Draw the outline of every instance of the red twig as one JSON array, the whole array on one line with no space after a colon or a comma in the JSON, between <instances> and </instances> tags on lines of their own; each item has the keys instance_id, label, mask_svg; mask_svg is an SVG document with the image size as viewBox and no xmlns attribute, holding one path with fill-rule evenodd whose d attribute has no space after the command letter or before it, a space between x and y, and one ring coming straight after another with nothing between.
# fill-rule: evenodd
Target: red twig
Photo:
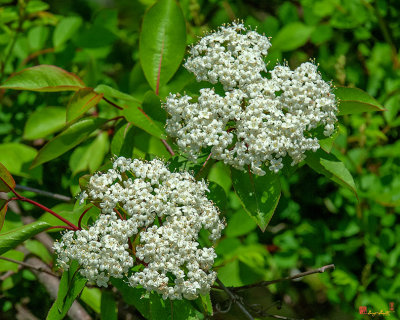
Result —
<instances>
[{"instance_id":1,"label":"red twig","mask_svg":"<svg viewBox=\"0 0 400 320\"><path fill-rule=\"evenodd\" d=\"M172 155L170 156L174 156L175 154L171 147L166 141L167 140L161 139L160 139L163 144L168 152Z\"/></svg>"},{"instance_id":2,"label":"red twig","mask_svg":"<svg viewBox=\"0 0 400 320\"><path fill-rule=\"evenodd\" d=\"M116 212L120 218L121 220L125 220L118 210L115 208L114 207L114 212Z\"/></svg>"},{"instance_id":3,"label":"red twig","mask_svg":"<svg viewBox=\"0 0 400 320\"><path fill-rule=\"evenodd\" d=\"M91 206L85 210L84 211L81 215L78 221L78 227L81 231L82 227L81 229L81 223L84 216L93 206Z\"/></svg>"},{"instance_id":4,"label":"red twig","mask_svg":"<svg viewBox=\"0 0 400 320\"><path fill-rule=\"evenodd\" d=\"M71 227L67 226L53 226L48 228L47 229L47 230L54 229L60 229L58 228L66 229L74 231L77 231Z\"/></svg>"},{"instance_id":5,"label":"red twig","mask_svg":"<svg viewBox=\"0 0 400 320\"><path fill-rule=\"evenodd\" d=\"M103 100L105 101L114 107L120 110L123 110L123 108L114 103L103 96Z\"/></svg>"}]
</instances>

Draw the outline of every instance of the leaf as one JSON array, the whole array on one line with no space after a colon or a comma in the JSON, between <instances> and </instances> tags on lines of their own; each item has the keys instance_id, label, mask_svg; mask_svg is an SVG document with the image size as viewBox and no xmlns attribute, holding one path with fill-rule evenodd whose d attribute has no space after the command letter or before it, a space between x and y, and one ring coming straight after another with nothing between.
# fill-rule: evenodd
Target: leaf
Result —
<instances>
[{"instance_id":1,"label":"leaf","mask_svg":"<svg viewBox=\"0 0 400 320\"><path fill-rule=\"evenodd\" d=\"M308 166L317 172L324 175L331 180L348 189L352 191L357 197L356 187L352 176L348 170L343 163L332 154L328 154L320 149L315 152L306 152L307 156L305 160Z\"/></svg>"},{"instance_id":2,"label":"leaf","mask_svg":"<svg viewBox=\"0 0 400 320\"><path fill-rule=\"evenodd\" d=\"M165 139L165 134L163 128L159 128L161 127L143 111L140 107L135 104L129 104L127 108L122 111L122 115L131 123L136 126L142 129L148 133L160 139Z\"/></svg>"},{"instance_id":3,"label":"leaf","mask_svg":"<svg viewBox=\"0 0 400 320\"><path fill-rule=\"evenodd\" d=\"M122 156L126 157L131 158L133 153L135 138L135 127L128 123L126 123L124 119L122 123L121 121L116 128L111 144L111 154L114 154L118 156Z\"/></svg>"},{"instance_id":4,"label":"leaf","mask_svg":"<svg viewBox=\"0 0 400 320\"><path fill-rule=\"evenodd\" d=\"M75 75L55 66L49 65L39 65L31 68L27 68L15 74L6 80L0 89L26 90L44 92L72 91L76 91L85 87L84 82Z\"/></svg>"},{"instance_id":5,"label":"leaf","mask_svg":"<svg viewBox=\"0 0 400 320\"><path fill-rule=\"evenodd\" d=\"M75 17L66 17L61 20L57 25L53 34L53 44L56 48L60 46L66 42L74 35L81 25L82 21L81 17L77 16L73 16Z\"/></svg>"},{"instance_id":6,"label":"leaf","mask_svg":"<svg viewBox=\"0 0 400 320\"><path fill-rule=\"evenodd\" d=\"M113 88L107 85L101 84L95 87L94 91L97 93L102 94L106 97L109 98L109 97L121 100L135 102L139 103L139 101L135 98L127 94Z\"/></svg>"},{"instance_id":7,"label":"leaf","mask_svg":"<svg viewBox=\"0 0 400 320\"><path fill-rule=\"evenodd\" d=\"M19 265L20 264L9 261L0 259L0 273L8 271L12 271L16 273L17 273L19 269ZM23 261L25 256L26 255L22 252L17 250L10 250L0 256L4 257L19 261Z\"/></svg>"},{"instance_id":8,"label":"leaf","mask_svg":"<svg viewBox=\"0 0 400 320\"><path fill-rule=\"evenodd\" d=\"M186 29L184 17L181 9L178 5L175 0L160 0L147 11L143 19L142 30L140 34L139 51L140 61L146 78L152 88L158 95L159 87L167 83L177 70L184 56L186 44Z\"/></svg>"},{"instance_id":9,"label":"leaf","mask_svg":"<svg viewBox=\"0 0 400 320\"><path fill-rule=\"evenodd\" d=\"M101 125L107 121L105 119L93 118L88 118L79 121L73 124L65 130L48 142L39 152L32 164L32 167L34 167L51 160L61 155L87 139L89 135Z\"/></svg>"},{"instance_id":10,"label":"leaf","mask_svg":"<svg viewBox=\"0 0 400 320\"><path fill-rule=\"evenodd\" d=\"M112 292L106 291L105 290L102 294L101 299L101 319L104 320L117 320L118 316L117 309L117 305L113 295Z\"/></svg>"},{"instance_id":11,"label":"leaf","mask_svg":"<svg viewBox=\"0 0 400 320\"><path fill-rule=\"evenodd\" d=\"M266 169L265 176L258 176L241 171L232 168L231 171L232 182L236 193L240 199L243 207L258 225L262 231L264 231L272 217L280 198L281 190L279 176Z\"/></svg>"},{"instance_id":12,"label":"leaf","mask_svg":"<svg viewBox=\"0 0 400 320\"><path fill-rule=\"evenodd\" d=\"M15 188L16 184L12 176L7 169L1 162L0 164L0 192L8 192L12 189L9 188L10 185L12 188Z\"/></svg>"},{"instance_id":13,"label":"leaf","mask_svg":"<svg viewBox=\"0 0 400 320\"><path fill-rule=\"evenodd\" d=\"M313 31L313 27L308 26L300 22L294 22L288 24L282 28L279 32L272 40L272 45L271 49L275 51L275 50L284 51L291 51L296 49L304 45L308 40L310 36Z\"/></svg>"},{"instance_id":14,"label":"leaf","mask_svg":"<svg viewBox=\"0 0 400 320\"><path fill-rule=\"evenodd\" d=\"M70 122L78 118L89 110L97 105L103 97L103 94L98 94L94 92L92 88L83 88L75 92L68 104L66 114L66 122Z\"/></svg>"},{"instance_id":15,"label":"leaf","mask_svg":"<svg viewBox=\"0 0 400 320\"><path fill-rule=\"evenodd\" d=\"M0 255L15 247L23 242L28 239L45 230L51 226L48 223L39 221L37 221L30 224L22 226L5 233L0 234Z\"/></svg>"},{"instance_id":16,"label":"leaf","mask_svg":"<svg viewBox=\"0 0 400 320\"><path fill-rule=\"evenodd\" d=\"M167 118L167 114L165 110L161 107L161 101L159 97L152 91L148 91L145 95L143 99L142 106L143 111L153 119L159 123L158 125L162 127L163 127L165 123Z\"/></svg>"},{"instance_id":17,"label":"leaf","mask_svg":"<svg viewBox=\"0 0 400 320\"><path fill-rule=\"evenodd\" d=\"M84 288L81 294L80 299L81 300L85 303L97 313L100 314L101 310L101 299L102 293L100 289L95 287L93 288L84 287Z\"/></svg>"},{"instance_id":18,"label":"leaf","mask_svg":"<svg viewBox=\"0 0 400 320\"><path fill-rule=\"evenodd\" d=\"M319 139L319 141L318 141L322 149L328 153L330 153L333 147L335 141L339 134L339 131L337 127L336 129L332 135L328 137L322 138L324 139Z\"/></svg>"},{"instance_id":19,"label":"leaf","mask_svg":"<svg viewBox=\"0 0 400 320\"><path fill-rule=\"evenodd\" d=\"M29 117L25 125L24 131L23 138L27 140L33 140L46 137L51 134L56 132L61 129L65 126L65 122L66 114L65 107L46 107L34 111Z\"/></svg>"},{"instance_id":20,"label":"leaf","mask_svg":"<svg viewBox=\"0 0 400 320\"><path fill-rule=\"evenodd\" d=\"M8 169L12 174L24 177L33 178L41 180L42 176L42 169L41 167L33 169L30 169L30 165L37 154L37 150L29 146L23 144L17 143L6 143L4 144L0 144L0 160Z\"/></svg>"},{"instance_id":21,"label":"leaf","mask_svg":"<svg viewBox=\"0 0 400 320\"><path fill-rule=\"evenodd\" d=\"M384 107L377 101L367 93L361 89L355 88L339 87L334 91L336 98L340 100L339 107L339 115L352 114L375 111L385 111Z\"/></svg>"},{"instance_id":22,"label":"leaf","mask_svg":"<svg viewBox=\"0 0 400 320\"><path fill-rule=\"evenodd\" d=\"M236 237L248 234L250 232L256 227L256 224L253 219L250 218L243 209L240 209L232 215L228 220L227 227L225 231L225 233L227 237Z\"/></svg>"},{"instance_id":23,"label":"leaf","mask_svg":"<svg viewBox=\"0 0 400 320\"><path fill-rule=\"evenodd\" d=\"M88 280L84 278L79 272L79 265L76 261L72 261L69 270L63 272L60 282L57 298L49 311L46 319L51 320L59 320L64 319L73 302L79 295L82 291L85 285Z\"/></svg>"},{"instance_id":24,"label":"leaf","mask_svg":"<svg viewBox=\"0 0 400 320\"><path fill-rule=\"evenodd\" d=\"M88 153L90 156L88 163L88 167L90 172L93 173L100 167L103 162L105 156L108 152L109 148L108 132L101 132L95 139L89 147L88 149Z\"/></svg>"},{"instance_id":25,"label":"leaf","mask_svg":"<svg viewBox=\"0 0 400 320\"><path fill-rule=\"evenodd\" d=\"M4 199L0 199L0 232L4 224L5 218L7 211L8 205L8 201Z\"/></svg>"},{"instance_id":26,"label":"leaf","mask_svg":"<svg viewBox=\"0 0 400 320\"><path fill-rule=\"evenodd\" d=\"M24 242L24 246L32 253L39 257L45 262L50 265L53 261L53 258L46 247L40 242L36 240L27 240Z\"/></svg>"},{"instance_id":27,"label":"leaf","mask_svg":"<svg viewBox=\"0 0 400 320\"><path fill-rule=\"evenodd\" d=\"M98 25L93 25L88 29L81 31L74 41L77 46L83 48L96 48L105 47L112 44L116 39L117 41L117 36L112 32L110 30Z\"/></svg>"}]
</instances>

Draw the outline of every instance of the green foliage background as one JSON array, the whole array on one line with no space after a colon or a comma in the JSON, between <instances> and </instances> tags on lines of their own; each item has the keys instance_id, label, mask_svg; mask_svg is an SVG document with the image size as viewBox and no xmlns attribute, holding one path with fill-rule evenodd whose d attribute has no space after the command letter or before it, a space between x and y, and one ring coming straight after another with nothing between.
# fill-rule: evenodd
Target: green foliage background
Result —
<instances>
[{"instance_id":1,"label":"green foliage background","mask_svg":"<svg viewBox=\"0 0 400 320\"><path fill-rule=\"evenodd\" d=\"M331 152L344 163L354 177L359 201L349 189L342 188L305 166L294 172L281 177L282 194L275 213L264 234L242 208L233 190L229 170L221 163L215 163L207 173L219 205L227 219L228 226L216 248L218 256L216 264L219 276L226 286L239 286L262 280L269 280L332 263L336 265L336 271L309 276L298 282L283 282L264 289L255 289L243 293L246 300L271 308L267 312L307 319L364 319L358 313L358 306L366 306L373 311L388 310L390 302L394 302L396 313L400 314L400 280L399 267L400 245L400 129L400 2L393 0L309 0L289 1L179 0L186 22L187 45L194 43L198 37L222 24L238 19L271 37L272 46L268 57L271 68L278 61L286 60L292 68L314 57L325 80L332 80L335 85L360 87L374 97L386 108L385 112L365 113L340 117L340 129ZM151 159L155 156L167 159L171 157L157 137L164 120L154 109L154 82L146 80L147 69L140 66L139 38L143 16L154 0L78 1L20 1L0 0L0 82L24 68L41 64L55 65L76 74L90 87L104 84L131 95L156 122L155 126L139 125L130 127L122 120L90 134L84 142L50 162L43 163L31 170L29 168L39 149L65 127L65 109L72 93L43 93L0 90L0 160L16 178L18 184L73 196L79 192L79 177L97 171L114 154ZM45 290L38 284L30 271L24 269L1 282L0 319L13 319L17 305L23 303L39 318L44 318L51 306ZM159 87L160 98L164 98L169 92L195 92L200 86L186 70L181 67ZM98 318L110 296L95 289L85 289L81 299L91 314ZM79 217L72 204L65 204L30 193L25 193L48 206L57 205L56 210L72 217ZM117 115L117 111L101 100L96 109L89 112L107 120ZM30 240L24 244L44 261L49 261L49 253L35 240ZM21 217L9 210L2 233L21 225ZM28 204L23 204L23 214L49 221L49 217ZM215 319L237 319L239 312L234 306L228 314L215 315ZM14 265L0 260L0 274L18 268ZM17 260L25 259L19 250L11 250L4 255ZM222 302L222 296L216 293L211 296L213 303ZM277 310L273 303L279 300L283 302L282 310ZM178 168L180 158L170 159ZM122 101L121 96L116 96L115 101Z\"/></svg>"}]
</instances>

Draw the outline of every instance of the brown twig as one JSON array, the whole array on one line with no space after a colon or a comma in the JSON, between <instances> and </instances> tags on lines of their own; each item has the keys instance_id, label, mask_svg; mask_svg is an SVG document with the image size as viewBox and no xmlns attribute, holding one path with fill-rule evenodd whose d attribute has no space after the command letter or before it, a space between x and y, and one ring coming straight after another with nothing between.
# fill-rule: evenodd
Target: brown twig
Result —
<instances>
[{"instance_id":1,"label":"brown twig","mask_svg":"<svg viewBox=\"0 0 400 320\"><path fill-rule=\"evenodd\" d=\"M249 313L242 303L240 302L238 297L233 293L217 278L216 281L222 290L224 290L228 295L231 301L233 301L241 310L246 317L246 318L250 320L254 320L253 316Z\"/></svg>"},{"instance_id":2,"label":"brown twig","mask_svg":"<svg viewBox=\"0 0 400 320\"><path fill-rule=\"evenodd\" d=\"M171 147L167 142L165 139L160 139L161 143L162 142L166 149L171 155L172 156L176 155L175 154Z\"/></svg>"},{"instance_id":3,"label":"brown twig","mask_svg":"<svg viewBox=\"0 0 400 320\"><path fill-rule=\"evenodd\" d=\"M293 276L289 276L284 278L268 281L264 281L253 284L243 286L239 287L230 287L229 289L233 291L240 291L256 287L263 287L280 282L288 280L292 280L304 277L312 274L319 273L324 273L326 270L331 269L335 269L335 265L334 264L331 264L324 266L317 269L310 270L305 272L299 273Z\"/></svg>"},{"instance_id":4,"label":"brown twig","mask_svg":"<svg viewBox=\"0 0 400 320\"><path fill-rule=\"evenodd\" d=\"M33 265L22 261L18 261L13 259L1 256L0 255L0 259L14 263L30 269L36 270L40 272L44 272L58 278L58 276L52 272L48 270L41 267L37 267Z\"/></svg>"},{"instance_id":5,"label":"brown twig","mask_svg":"<svg viewBox=\"0 0 400 320\"><path fill-rule=\"evenodd\" d=\"M52 198L58 200L69 202L73 199L70 197L55 193L38 189L25 186L24 186L17 184L15 188L15 189L20 190L26 191L33 192L37 194Z\"/></svg>"},{"instance_id":6,"label":"brown twig","mask_svg":"<svg viewBox=\"0 0 400 320\"><path fill-rule=\"evenodd\" d=\"M114 103L103 96L103 100L105 101L114 107L120 110L123 110L123 108Z\"/></svg>"}]
</instances>

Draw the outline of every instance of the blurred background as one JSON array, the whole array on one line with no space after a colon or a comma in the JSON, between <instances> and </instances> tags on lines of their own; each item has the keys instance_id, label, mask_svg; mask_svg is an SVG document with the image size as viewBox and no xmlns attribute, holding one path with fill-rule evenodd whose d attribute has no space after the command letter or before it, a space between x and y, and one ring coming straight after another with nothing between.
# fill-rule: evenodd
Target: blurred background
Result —
<instances>
[{"instance_id":1,"label":"blurred background","mask_svg":"<svg viewBox=\"0 0 400 320\"><path fill-rule=\"evenodd\" d=\"M268 68L286 60L292 69L313 58L324 78L337 86L348 86L361 88L377 99L387 110L381 113L369 113L340 117L340 132L332 152L345 163L355 179L359 200L350 191L339 187L305 166L288 177L282 177L283 193L277 209L265 233L261 232L243 210L232 189L231 181L223 164L218 162L211 170L208 178L220 186L226 197L226 202L219 204L229 224L216 249L219 256L216 264L220 278L226 286L238 286L258 281L275 279L332 263L336 265L336 270L304 277L301 281L283 282L261 289L252 289L242 293L246 301L261 305L265 312L294 318L315 319L370 319L359 314L359 306L366 306L373 312L393 308L395 312L380 319L397 319L400 312L400 144L398 140L400 133L400 2L396 0L307 0L289 1L179 0L187 23L187 45L196 42L199 37L225 23L239 20L271 38L272 45L268 57ZM0 78L3 82L9 75L26 67L42 64L52 64L77 74L90 86L104 83L142 100L149 88L139 61L139 35L143 14L155 1L151 0L55 1L18 1L0 0ZM118 129L89 139L83 144L55 160L33 170L28 169L39 148L65 125L65 108L70 94L4 91L0 92L0 160L17 178L17 183L70 196L79 192L78 179L84 174L96 171L111 155L121 149L116 140ZM46 291L28 270L2 278L0 297L0 319L15 319L17 305L24 305L39 319L44 318L51 304ZM130 137L131 154L136 157L156 156L169 157L160 141L135 128ZM175 76L160 92L162 99L170 92L199 90L194 77L181 67ZM73 203L64 203L32 193L26 194L62 212L73 212ZM99 293L92 291L92 302L86 297L83 302L94 318L99 318L96 308ZM14 228L22 223L20 215L9 211L3 231ZM240 312L233 306L228 313L215 315L215 319L240 319ZM43 213L27 204L21 207L23 214L39 218ZM0 260L0 276L18 267ZM111 117L114 111L101 102L97 111ZM213 292L212 301L224 308L223 297ZM14 250L5 255L19 260L24 258ZM40 258L52 261L37 243Z\"/></svg>"}]
</instances>

